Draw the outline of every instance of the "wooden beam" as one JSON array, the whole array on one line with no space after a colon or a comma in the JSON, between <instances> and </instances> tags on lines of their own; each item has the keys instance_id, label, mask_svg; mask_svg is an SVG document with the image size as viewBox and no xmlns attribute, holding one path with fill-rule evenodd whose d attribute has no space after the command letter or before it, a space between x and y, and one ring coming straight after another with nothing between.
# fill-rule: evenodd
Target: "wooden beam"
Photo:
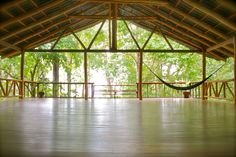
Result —
<instances>
[{"instance_id":1,"label":"wooden beam","mask_svg":"<svg viewBox=\"0 0 236 157\"><path fill-rule=\"evenodd\" d=\"M109 5L109 16L108 25L109 33L108 31L109 35L109 49L112 49L112 40L111 27L111 20L110 20L112 16L112 7L111 3L107 4Z\"/></svg>"},{"instance_id":2,"label":"wooden beam","mask_svg":"<svg viewBox=\"0 0 236 157\"><path fill-rule=\"evenodd\" d=\"M139 50L141 49L141 48L138 43L133 34L125 20L123 20L124 23L132 38Z\"/></svg>"},{"instance_id":3,"label":"wooden beam","mask_svg":"<svg viewBox=\"0 0 236 157\"><path fill-rule=\"evenodd\" d=\"M226 8L231 10L235 12L236 12L236 3L232 1L228 0L216 0L218 3L224 7L226 7Z\"/></svg>"},{"instance_id":4,"label":"wooden beam","mask_svg":"<svg viewBox=\"0 0 236 157\"><path fill-rule=\"evenodd\" d=\"M65 33L66 31L66 29L63 31L62 32L53 45L52 44L51 50L53 50L56 46L59 41Z\"/></svg>"},{"instance_id":5,"label":"wooden beam","mask_svg":"<svg viewBox=\"0 0 236 157\"><path fill-rule=\"evenodd\" d=\"M234 42L233 40L234 50L234 103L236 106L236 36L234 36Z\"/></svg>"},{"instance_id":6,"label":"wooden beam","mask_svg":"<svg viewBox=\"0 0 236 157\"><path fill-rule=\"evenodd\" d=\"M111 49L116 50L117 48L117 21L116 19L118 15L118 4L116 3L114 4L112 4L112 11L113 9L112 15L114 18L112 21L112 45Z\"/></svg>"},{"instance_id":7,"label":"wooden beam","mask_svg":"<svg viewBox=\"0 0 236 157\"><path fill-rule=\"evenodd\" d=\"M143 65L143 52L144 51L140 50L139 55L139 62L138 77L138 94L139 100L143 100L142 91L142 79Z\"/></svg>"},{"instance_id":8,"label":"wooden beam","mask_svg":"<svg viewBox=\"0 0 236 157\"><path fill-rule=\"evenodd\" d=\"M86 47L76 34L75 34L73 30L71 28L71 31L73 35L81 45L85 51L87 48Z\"/></svg>"},{"instance_id":9,"label":"wooden beam","mask_svg":"<svg viewBox=\"0 0 236 157\"><path fill-rule=\"evenodd\" d=\"M84 93L85 91L85 100L88 100L88 67L87 56L87 52L85 49L84 54L84 80L85 86L84 91L85 89Z\"/></svg>"},{"instance_id":10,"label":"wooden beam","mask_svg":"<svg viewBox=\"0 0 236 157\"><path fill-rule=\"evenodd\" d=\"M166 0L108 0L110 1L106 0L89 0L87 1L93 2L108 3L112 3L127 4L143 4L158 5L167 5L168 3L168 1Z\"/></svg>"},{"instance_id":11,"label":"wooden beam","mask_svg":"<svg viewBox=\"0 0 236 157\"><path fill-rule=\"evenodd\" d=\"M30 29L34 27L44 23L48 21L52 20L58 17L69 13L74 10L78 8L78 6L83 5L81 4L85 4L88 2L83 0L83 1L76 2L72 7L61 10L61 13L57 14L54 14L50 16L48 16L37 21L30 24L25 27L22 27L18 29L15 29L15 30L0 37L0 40L3 40L11 37L17 34L21 33Z\"/></svg>"},{"instance_id":12,"label":"wooden beam","mask_svg":"<svg viewBox=\"0 0 236 157\"><path fill-rule=\"evenodd\" d=\"M20 69L21 67L20 72L21 72L20 75L21 78L20 89L19 93L20 97L18 98L23 99L24 97L24 72L25 58L25 50L22 50L21 55L21 65Z\"/></svg>"},{"instance_id":13,"label":"wooden beam","mask_svg":"<svg viewBox=\"0 0 236 157\"><path fill-rule=\"evenodd\" d=\"M71 20L70 16L68 17L63 18L58 21L57 21L52 24L45 26L46 28L41 29L40 31L29 34L18 40L13 44L18 44L29 39L29 40L34 37L41 34L42 33L44 33L54 27L56 27L56 26L66 22L69 22ZM90 7L87 9L80 12L78 13L81 14L86 13L92 10L93 9L95 9L102 6L104 4L99 4L101 5L98 5ZM2 50L1 48L0 50Z\"/></svg>"},{"instance_id":14,"label":"wooden beam","mask_svg":"<svg viewBox=\"0 0 236 157\"><path fill-rule=\"evenodd\" d=\"M90 53L106 53L110 52L119 53L137 53L141 51L138 49L125 49L127 50L121 49L116 50L102 49L88 49L87 52ZM152 49L144 49L143 52L148 53L198 53L202 51L200 50L172 50ZM47 49L26 49L27 52L56 52L60 53L67 52L72 52L83 53L84 51L85 50L75 49L53 49L55 50Z\"/></svg>"},{"instance_id":15,"label":"wooden beam","mask_svg":"<svg viewBox=\"0 0 236 157\"><path fill-rule=\"evenodd\" d=\"M223 47L232 43L233 43L234 39L233 41L233 38L231 38L223 42L217 44L207 49L207 52L209 52L217 49L221 47Z\"/></svg>"},{"instance_id":16,"label":"wooden beam","mask_svg":"<svg viewBox=\"0 0 236 157\"><path fill-rule=\"evenodd\" d=\"M144 50L146 46L149 42L153 35L156 30L156 25L155 27L150 34L148 38L144 44L142 48L142 50Z\"/></svg>"},{"instance_id":17,"label":"wooden beam","mask_svg":"<svg viewBox=\"0 0 236 157\"><path fill-rule=\"evenodd\" d=\"M165 35L162 31L161 28L158 28L159 31L161 35L162 35L166 42L169 46L171 50L175 50L174 49Z\"/></svg>"},{"instance_id":18,"label":"wooden beam","mask_svg":"<svg viewBox=\"0 0 236 157\"><path fill-rule=\"evenodd\" d=\"M226 18L209 9L205 7L199 3L195 2L191 0L182 0L185 2L189 5L193 7L194 8L195 8L208 15L215 19L226 26L235 31L236 31L236 27L235 23L234 23L230 21Z\"/></svg>"},{"instance_id":19,"label":"wooden beam","mask_svg":"<svg viewBox=\"0 0 236 157\"><path fill-rule=\"evenodd\" d=\"M206 50L203 50L202 53L202 79L203 81L206 77ZM204 82L202 85L202 100L206 100L205 95L206 97L205 93L206 95L206 85Z\"/></svg>"},{"instance_id":20,"label":"wooden beam","mask_svg":"<svg viewBox=\"0 0 236 157\"><path fill-rule=\"evenodd\" d=\"M12 1L5 1L5 3L1 4L0 7L0 11L6 10L11 7L18 5L26 0L14 0Z\"/></svg>"},{"instance_id":21,"label":"wooden beam","mask_svg":"<svg viewBox=\"0 0 236 157\"><path fill-rule=\"evenodd\" d=\"M49 3L44 4L41 6L28 12L25 14L23 14L19 16L11 18L10 19L0 23L0 27L2 30L2 28L7 26L15 22L16 22L20 21L26 18L28 18L39 13L48 9L55 6L64 1L65 0L56 0L58 1L54 1L48 4Z\"/></svg>"},{"instance_id":22,"label":"wooden beam","mask_svg":"<svg viewBox=\"0 0 236 157\"><path fill-rule=\"evenodd\" d=\"M2 45L8 48L11 48L18 51L21 51L21 48L15 45L9 43L5 41L0 40L0 45Z\"/></svg>"},{"instance_id":23,"label":"wooden beam","mask_svg":"<svg viewBox=\"0 0 236 157\"><path fill-rule=\"evenodd\" d=\"M170 5L166 5L165 7L178 14L184 17L182 18L185 19L189 20L198 25L209 31L222 38L225 39L229 38L228 36L223 33L222 33L216 29L216 28L209 25L205 23L199 19L194 17L195 16L192 16L181 10L176 7L174 7Z\"/></svg>"},{"instance_id":24,"label":"wooden beam","mask_svg":"<svg viewBox=\"0 0 236 157\"><path fill-rule=\"evenodd\" d=\"M199 32L192 28L190 26L180 22L180 21L177 20L166 16L167 15L164 15L156 10L153 9L147 6L144 6L144 4L141 9L139 6L139 12L143 8L145 8L145 10L148 10L154 13L167 21L169 21L169 22L174 24L175 26L176 24L175 29L180 29L176 27L178 26L184 28L186 31L187 32L183 32L182 30L182 34L186 34L188 33L187 30L188 31L192 33L199 38L199 37L203 39L200 39L202 43L206 43L206 41L208 42L207 43L211 42L211 44L216 44L217 42L215 40L200 32ZM225 53L224 54L228 56L232 56L232 54L225 52L227 51L221 51ZM228 50L232 52L232 49L230 48L225 48ZM131 8L134 9L134 7ZM168 24L169 26L171 25L169 24ZM195 39L197 38L195 37L194 37ZM191 36L193 37L192 34ZM205 41L203 40L207 40Z\"/></svg>"},{"instance_id":25,"label":"wooden beam","mask_svg":"<svg viewBox=\"0 0 236 157\"><path fill-rule=\"evenodd\" d=\"M70 25L61 27L60 29L56 30L49 35L50 36L43 37L36 41L31 43L25 47L25 49L29 49L34 48L40 45L44 44L48 42L51 42L58 37L57 34L61 32L63 29L73 26L77 24L77 22L71 24ZM93 26L101 22L99 21L95 21L94 23L94 21L91 23L87 23L84 25L78 25L80 26L76 29L74 30L80 31L80 30L88 28ZM1 57L3 58L7 58L18 55L20 53L17 51L12 51L8 53ZM64 34L66 35L70 34L68 33Z\"/></svg>"},{"instance_id":26,"label":"wooden beam","mask_svg":"<svg viewBox=\"0 0 236 157\"><path fill-rule=\"evenodd\" d=\"M70 16L70 17L82 19L94 19L107 20L111 20L115 19L120 20L133 20L131 21L136 20L142 21L146 20L144 21L151 20L155 20L156 17L154 16L119 16L115 17L113 16L109 17L111 16L101 15L74 15Z\"/></svg>"},{"instance_id":27,"label":"wooden beam","mask_svg":"<svg viewBox=\"0 0 236 157\"><path fill-rule=\"evenodd\" d=\"M97 32L90 43L87 49L90 50L94 42L101 30L105 22L105 19L100 26Z\"/></svg>"}]
</instances>

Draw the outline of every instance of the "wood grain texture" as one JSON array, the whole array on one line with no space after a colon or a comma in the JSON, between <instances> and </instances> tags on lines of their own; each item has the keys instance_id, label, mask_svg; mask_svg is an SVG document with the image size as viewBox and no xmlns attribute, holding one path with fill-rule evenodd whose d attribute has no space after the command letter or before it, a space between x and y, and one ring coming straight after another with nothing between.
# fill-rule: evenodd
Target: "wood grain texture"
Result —
<instances>
[{"instance_id":1,"label":"wood grain texture","mask_svg":"<svg viewBox=\"0 0 236 157\"><path fill-rule=\"evenodd\" d=\"M147 99L140 101L133 99L98 99L86 101L79 99L25 99L23 100L13 99L0 100L0 147L1 157L24 157L81 157L167 157L226 157L233 157L236 153L236 116L235 105L222 101L211 101L203 102L202 100L190 99Z\"/></svg>"}]
</instances>

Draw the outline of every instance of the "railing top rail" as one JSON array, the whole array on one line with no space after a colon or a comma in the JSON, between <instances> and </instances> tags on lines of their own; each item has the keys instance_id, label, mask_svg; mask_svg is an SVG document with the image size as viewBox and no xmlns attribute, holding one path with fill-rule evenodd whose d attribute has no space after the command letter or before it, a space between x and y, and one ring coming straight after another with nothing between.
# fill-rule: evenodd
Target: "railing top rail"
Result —
<instances>
[{"instance_id":1,"label":"railing top rail","mask_svg":"<svg viewBox=\"0 0 236 157\"><path fill-rule=\"evenodd\" d=\"M38 84L86 84L82 82L70 82L72 83L66 82L38 82ZM93 83L87 83L90 84L95 84Z\"/></svg>"},{"instance_id":2,"label":"railing top rail","mask_svg":"<svg viewBox=\"0 0 236 157\"><path fill-rule=\"evenodd\" d=\"M163 84L165 83L159 82L144 82L141 84ZM169 84L186 84L186 82L166 82ZM136 84L138 84L137 82Z\"/></svg>"},{"instance_id":3,"label":"railing top rail","mask_svg":"<svg viewBox=\"0 0 236 157\"><path fill-rule=\"evenodd\" d=\"M123 84L119 85L118 84L114 85L93 85L95 86L99 86L100 87L104 86L106 87L109 86L107 87L112 86L136 86L136 84Z\"/></svg>"}]
</instances>

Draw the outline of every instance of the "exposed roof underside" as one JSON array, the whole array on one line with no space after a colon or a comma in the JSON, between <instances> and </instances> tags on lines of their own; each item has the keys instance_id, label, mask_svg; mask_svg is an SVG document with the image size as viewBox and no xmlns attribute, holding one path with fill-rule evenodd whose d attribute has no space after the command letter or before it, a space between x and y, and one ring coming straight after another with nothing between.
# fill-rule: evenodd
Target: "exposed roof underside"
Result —
<instances>
[{"instance_id":1,"label":"exposed roof underside","mask_svg":"<svg viewBox=\"0 0 236 157\"><path fill-rule=\"evenodd\" d=\"M157 33L160 28L166 36L186 45L193 49L205 49L230 38L235 35L236 29L236 3L229 0L165 0L154 1L152 0L137 0L135 4L133 0L111 0L112 2L116 1L120 2L118 16L151 16L156 18L154 20L140 21L136 20L130 21L146 29L151 30L158 26ZM0 55L4 57L10 57L19 54L21 49L31 49L48 42L56 39L67 28L71 28L76 31L82 30L101 22L101 19L83 19L74 16L83 15L109 15L109 5L108 1L102 0L32 0L15 0L15 1L4 3L0 5ZM211 56L217 59L222 58L224 59L233 56L233 43L210 53ZM65 35L71 33L66 31Z\"/></svg>"}]
</instances>

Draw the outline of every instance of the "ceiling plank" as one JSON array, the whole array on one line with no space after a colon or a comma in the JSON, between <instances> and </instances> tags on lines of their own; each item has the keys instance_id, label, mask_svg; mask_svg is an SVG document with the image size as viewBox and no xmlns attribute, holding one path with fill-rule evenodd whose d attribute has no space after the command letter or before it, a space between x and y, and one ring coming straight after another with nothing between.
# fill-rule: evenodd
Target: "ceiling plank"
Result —
<instances>
[{"instance_id":1,"label":"ceiling plank","mask_svg":"<svg viewBox=\"0 0 236 157\"><path fill-rule=\"evenodd\" d=\"M1 41L0 39L0 45L4 45L3 46L11 48L18 51L21 51L21 48L17 46L11 44L5 41Z\"/></svg>"},{"instance_id":2,"label":"ceiling plank","mask_svg":"<svg viewBox=\"0 0 236 157\"><path fill-rule=\"evenodd\" d=\"M12 0L14 1L9 1L4 3L0 5L0 11L7 10L9 8L19 4L25 1L26 0Z\"/></svg>"},{"instance_id":3,"label":"ceiling plank","mask_svg":"<svg viewBox=\"0 0 236 157\"><path fill-rule=\"evenodd\" d=\"M169 9L170 9L170 10L175 12L180 15L184 17L184 19L187 19L202 27L207 30L208 30L218 36L224 39L226 39L229 37L224 34L220 32L215 28L209 25L198 19L193 16L190 15L184 12L177 8L170 5L166 5L168 6L164 6Z\"/></svg>"},{"instance_id":4,"label":"ceiling plank","mask_svg":"<svg viewBox=\"0 0 236 157\"><path fill-rule=\"evenodd\" d=\"M69 22L71 20L70 16L68 17L63 18L56 22L54 22L51 24L46 26L37 32L32 33L27 35L27 36L22 37L21 39L17 40L17 42L13 43L14 45L17 44L22 43L24 41L30 40L32 38L40 34L44 33L48 31L52 28L61 24L66 23L64 22ZM102 6L104 4L100 4L100 5L93 6L85 10L84 10L77 14L81 14L86 13L92 10L92 9L96 9ZM2 50L6 48L1 48L0 50Z\"/></svg>"},{"instance_id":5,"label":"ceiling plank","mask_svg":"<svg viewBox=\"0 0 236 157\"><path fill-rule=\"evenodd\" d=\"M80 1L76 3L71 7L67 8L63 10L60 11L62 12L58 14L54 14L50 16L48 16L44 18L42 18L42 19L32 23L33 24L28 25L25 27L20 28L10 32L11 33L8 33L0 37L0 40L4 40L9 38L17 34L21 33L30 29L41 24L54 19L60 16L67 14L72 11L79 7L80 5L85 4L88 2L84 0L82 1Z\"/></svg>"},{"instance_id":6,"label":"ceiling plank","mask_svg":"<svg viewBox=\"0 0 236 157\"><path fill-rule=\"evenodd\" d=\"M236 27L235 23L232 22L227 19L228 18L223 17L215 12L205 7L199 3L195 2L191 0L182 0L186 3L194 8L195 8L204 13L210 16L223 24L233 30L236 31Z\"/></svg>"},{"instance_id":7,"label":"ceiling plank","mask_svg":"<svg viewBox=\"0 0 236 157\"><path fill-rule=\"evenodd\" d=\"M210 47L205 51L209 52L217 49L221 47L224 47L225 46L233 43L233 38L231 38L223 42L217 44L211 47Z\"/></svg>"},{"instance_id":8,"label":"ceiling plank","mask_svg":"<svg viewBox=\"0 0 236 157\"><path fill-rule=\"evenodd\" d=\"M26 13L16 17L10 18L10 19L0 23L0 27L2 30L2 28L7 26L15 22L18 22L26 18L28 18L32 16L41 12L42 11L46 10L59 4L65 0L56 0L58 1L54 1L48 4L48 3L45 4L36 9L34 9Z\"/></svg>"},{"instance_id":9,"label":"ceiling plank","mask_svg":"<svg viewBox=\"0 0 236 157\"><path fill-rule=\"evenodd\" d=\"M215 40L200 32L195 30L194 28L190 27L190 26L178 21L178 20L171 18L166 15L163 14L157 10L151 9L150 7L146 6L143 5L142 7L148 10L150 10L162 18L175 24L176 25L185 29L188 31L189 31L197 36L198 36L210 42L212 43L210 44L217 44L217 42ZM230 50L228 51L232 52L232 48L230 48L226 47L225 49ZM186 32L181 32L184 33L188 33Z\"/></svg>"}]
</instances>

